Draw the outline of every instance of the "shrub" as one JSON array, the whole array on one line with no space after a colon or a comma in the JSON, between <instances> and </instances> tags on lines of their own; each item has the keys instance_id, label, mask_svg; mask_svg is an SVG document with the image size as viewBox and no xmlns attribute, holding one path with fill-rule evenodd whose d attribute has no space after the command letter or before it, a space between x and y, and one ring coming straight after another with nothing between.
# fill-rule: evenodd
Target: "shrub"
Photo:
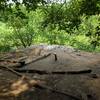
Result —
<instances>
[{"instance_id":1,"label":"shrub","mask_svg":"<svg viewBox=\"0 0 100 100\"><path fill-rule=\"evenodd\" d=\"M88 38L89 36L89 41L87 42L91 43L93 49L96 49L96 47L100 46L100 16L98 15L93 15L89 17L83 16L81 19L82 21L78 29L79 34L85 34Z\"/></svg>"}]
</instances>

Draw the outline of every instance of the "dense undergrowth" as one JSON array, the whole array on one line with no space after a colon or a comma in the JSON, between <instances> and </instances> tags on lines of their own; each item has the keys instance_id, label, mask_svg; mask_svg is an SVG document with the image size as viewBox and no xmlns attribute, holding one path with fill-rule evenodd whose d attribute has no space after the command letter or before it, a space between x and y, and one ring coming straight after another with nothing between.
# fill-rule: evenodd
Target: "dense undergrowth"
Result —
<instances>
[{"instance_id":1,"label":"dense undergrowth","mask_svg":"<svg viewBox=\"0 0 100 100\"><path fill-rule=\"evenodd\" d=\"M77 33L80 32L79 30L73 30L74 32L76 31L77 34L70 34L72 35L68 34L65 30L58 30L56 27L55 29L50 31L46 30L44 31L36 30L33 34L32 32L33 36L31 42L30 46L31 45L43 43L46 44L52 44L50 45L54 44L63 45L68 45L81 50L92 52L100 52L100 46L96 46L96 48L93 47L93 45L91 45L91 39L84 34L83 33L79 34ZM13 33L13 29L5 25L7 24L3 23L0 23L1 24L0 29L1 30L0 35L0 50L1 52L10 51L14 50L18 48L23 48L23 44L21 44L21 42L19 38L17 38L19 39L15 38L15 33ZM24 40L23 41L27 41L27 40L24 35L23 37ZM27 47L29 45L26 45L26 46ZM83 30L81 31L82 33L83 31ZM28 44L26 42L24 43ZM23 33L24 34L25 36L25 33ZM30 41L29 39L28 41ZM25 31L26 33L26 30Z\"/></svg>"},{"instance_id":2,"label":"dense undergrowth","mask_svg":"<svg viewBox=\"0 0 100 100\"><path fill-rule=\"evenodd\" d=\"M80 8L81 9L79 5L80 2L75 5L76 0L70 0L75 2L73 3L71 3L63 5L63 6L60 4L53 3L46 8L44 7L46 6L40 6L35 9L36 10L27 11L26 7L21 5L20 7L19 5L20 10L16 9L15 5L11 7L12 11L12 12L7 11L4 13L0 12L0 52L11 51L16 49L30 46L36 44L44 43L49 44L65 45L69 45L75 48L86 51L93 52L100 52L100 14L90 14L90 15L84 12L82 15L79 9ZM16 14L19 14L17 17ZM20 15L19 13L18 11L20 11ZM3 13L3 17L2 15Z\"/></svg>"}]
</instances>

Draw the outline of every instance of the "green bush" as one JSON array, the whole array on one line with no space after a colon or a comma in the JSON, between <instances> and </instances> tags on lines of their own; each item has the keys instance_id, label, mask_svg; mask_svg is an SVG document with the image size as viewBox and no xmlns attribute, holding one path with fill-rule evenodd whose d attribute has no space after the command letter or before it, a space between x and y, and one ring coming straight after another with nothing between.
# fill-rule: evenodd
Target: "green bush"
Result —
<instances>
[{"instance_id":1,"label":"green bush","mask_svg":"<svg viewBox=\"0 0 100 100\"><path fill-rule=\"evenodd\" d=\"M81 19L82 21L78 29L78 33L81 34L85 35L84 34L88 37L89 37L89 41L87 42L91 43L91 45L94 50L100 46L100 16L98 15L93 15L89 17L85 16L84 15Z\"/></svg>"},{"instance_id":2,"label":"green bush","mask_svg":"<svg viewBox=\"0 0 100 100\"><path fill-rule=\"evenodd\" d=\"M3 52L11 50L12 46L11 48L11 43L9 43L8 38L5 37L9 36L12 31L12 29L8 28L5 23L1 22L0 23L0 51L5 51Z\"/></svg>"},{"instance_id":3,"label":"green bush","mask_svg":"<svg viewBox=\"0 0 100 100\"><path fill-rule=\"evenodd\" d=\"M51 29L51 27L49 30L49 26L44 32L45 32L44 37L45 37L47 41L46 42L50 44L58 44L62 45L65 44L66 40L66 32L63 30L59 30L59 28L57 26L55 29Z\"/></svg>"},{"instance_id":4,"label":"green bush","mask_svg":"<svg viewBox=\"0 0 100 100\"><path fill-rule=\"evenodd\" d=\"M9 36L7 36L10 42L11 41L12 41L14 46L18 47L21 46L25 47L26 49L26 47L31 45L33 41L33 38L35 33L33 27L34 26L32 26L28 23L28 19L23 19L19 17L12 17L14 18L9 18L8 26L9 24L11 28L12 26L13 31L12 32Z\"/></svg>"}]
</instances>

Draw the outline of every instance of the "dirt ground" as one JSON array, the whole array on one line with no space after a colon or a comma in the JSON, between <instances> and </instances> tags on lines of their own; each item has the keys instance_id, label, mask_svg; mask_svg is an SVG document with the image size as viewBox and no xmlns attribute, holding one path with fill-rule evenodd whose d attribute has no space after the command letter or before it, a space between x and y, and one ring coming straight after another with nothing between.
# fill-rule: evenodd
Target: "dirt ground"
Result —
<instances>
[{"instance_id":1,"label":"dirt ground","mask_svg":"<svg viewBox=\"0 0 100 100\"><path fill-rule=\"evenodd\" d=\"M72 48L63 46L35 46L22 50L18 50L14 52L6 53L1 53L0 56L0 100L100 100L100 84L99 86L100 80L100 53L92 53L76 50ZM17 80L20 84L19 80L23 79L26 83L31 84L32 84L32 86L30 86L25 90L21 92L17 95L10 95L11 91L11 87L13 83L17 83ZM17 72L13 72L6 68L10 68L16 71L22 75L29 77L30 79L26 82L20 75L14 74ZM45 87L40 87L36 86L31 82L29 81L35 79L37 82L38 80L43 81L43 82L38 83ZM20 58L23 58L25 62L25 64L21 63L23 65L19 65ZM48 54L50 54L49 56L39 59L36 58L43 56ZM56 54L57 60L55 57ZM19 86L20 90L22 87L20 88Z\"/></svg>"}]
</instances>

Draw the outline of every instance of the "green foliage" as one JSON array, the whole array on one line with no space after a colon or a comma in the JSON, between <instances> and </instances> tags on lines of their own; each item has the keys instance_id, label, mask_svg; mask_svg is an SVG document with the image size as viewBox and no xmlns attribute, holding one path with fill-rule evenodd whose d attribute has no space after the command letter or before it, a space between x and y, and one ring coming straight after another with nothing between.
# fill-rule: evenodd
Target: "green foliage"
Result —
<instances>
[{"instance_id":1,"label":"green foliage","mask_svg":"<svg viewBox=\"0 0 100 100\"><path fill-rule=\"evenodd\" d=\"M12 31L10 28L8 29L5 23L1 22L0 23L0 51L7 51L11 50L11 47L12 49L10 42L9 44L9 40L8 42L6 37L9 36L9 35Z\"/></svg>"},{"instance_id":2,"label":"green foliage","mask_svg":"<svg viewBox=\"0 0 100 100\"><path fill-rule=\"evenodd\" d=\"M47 2L44 0L25 0L21 3L16 0L12 0L16 3L11 4L7 4L6 0L1 0L0 3L0 51L7 51L21 47L26 47L31 45L34 43L45 43L52 44L69 45L73 46L75 48L88 51L100 51L100 15L98 14L100 10L100 2L97 0L70 0L69 2L63 3L56 3L58 2L53 3Z\"/></svg>"},{"instance_id":3,"label":"green foliage","mask_svg":"<svg viewBox=\"0 0 100 100\"><path fill-rule=\"evenodd\" d=\"M22 2L18 2L21 0L11 0L14 2L12 4L7 2L11 1L9 0L0 0L0 10L11 10L11 5L14 5L15 5L18 10L20 5L21 4L25 5L27 10L35 10L38 6L38 4L46 4L46 1L44 0L22 0Z\"/></svg>"},{"instance_id":4,"label":"green foliage","mask_svg":"<svg viewBox=\"0 0 100 100\"><path fill-rule=\"evenodd\" d=\"M6 36L2 38L5 40L5 38L8 42L6 43L10 46L15 48L24 47L30 46L33 42L34 41L34 37L37 38L39 37L37 36L39 31L40 31L39 28L41 24L40 23L42 22L43 18L42 19L43 13L40 9L38 9L35 11L28 12L24 9L26 8L23 8L21 9L27 18L21 18L20 16L16 16L16 10L14 7L12 15L9 15L8 22L4 25L6 25L6 29L11 30L13 31L8 32L9 34L7 35L6 31L4 34L3 32L3 37L4 35ZM3 26L2 28L4 28ZM3 30L4 32L4 29Z\"/></svg>"},{"instance_id":5,"label":"green foliage","mask_svg":"<svg viewBox=\"0 0 100 100\"><path fill-rule=\"evenodd\" d=\"M58 26L60 30L64 30L69 33L71 34L71 32L72 28L77 27L78 27L78 26L80 23L80 7L79 3L80 4L79 2L74 2L75 1L71 2L61 4L53 3L51 4L53 5L49 5L45 7L43 7L43 11L46 13L45 18L43 24L44 27L48 27L48 24L50 27L50 24L52 29L53 29L57 26Z\"/></svg>"},{"instance_id":6,"label":"green foliage","mask_svg":"<svg viewBox=\"0 0 100 100\"><path fill-rule=\"evenodd\" d=\"M79 31L81 34L85 34L86 36L90 38L89 41L90 44L91 42L91 46L92 45L94 49L98 46L100 46L100 16L98 15L94 15L87 18L86 16L84 16L80 19L82 19L82 22L79 27Z\"/></svg>"},{"instance_id":7,"label":"green foliage","mask_svg":"<svg viewBox=\"0 0 100 100\"><path fill-rule=\"evenodd\" d=\"M63 30L59 30L59 28L57 26L55 29L51 29L51 27L49 27L44 31L45 33L43 37L47 39L45 39L47 43L52 44L58 44L62 45L65 44L66 36L66 32Z\"/></svg>"},{"instance_id":8,"label":"green foliage","mask_svg":"<svg viewBox=\"0 0 100 100\"><path fill-rule=\"evenodd\" d=\"M100 5L99 7L100 3L100 0L82 0L81 7L81 11L82 15L83 13L87 15L92 15L99 14L100 10Z\"/></svg>"},{"instance_id":9,"label":"green foliage","mask_svg":"<svg viewBox=\"0 0 100 100\"><path fill-rule=\"evenodd\" d=\"M26 49L26 47L31 45L33 41L34 33L35 35L33 27L31 26L27 23L25 22L27 21L25 21L19 17L14 18L16 17L14 17L13 21L11 17L11 21L12 20L11 22L10 20L11 26L13 29L12 35L11 33L8 37L10 41L11 39L14 44L13 45L17 46L15 47L21 46L25 47Z\"/></svg>"}]
</instances>

